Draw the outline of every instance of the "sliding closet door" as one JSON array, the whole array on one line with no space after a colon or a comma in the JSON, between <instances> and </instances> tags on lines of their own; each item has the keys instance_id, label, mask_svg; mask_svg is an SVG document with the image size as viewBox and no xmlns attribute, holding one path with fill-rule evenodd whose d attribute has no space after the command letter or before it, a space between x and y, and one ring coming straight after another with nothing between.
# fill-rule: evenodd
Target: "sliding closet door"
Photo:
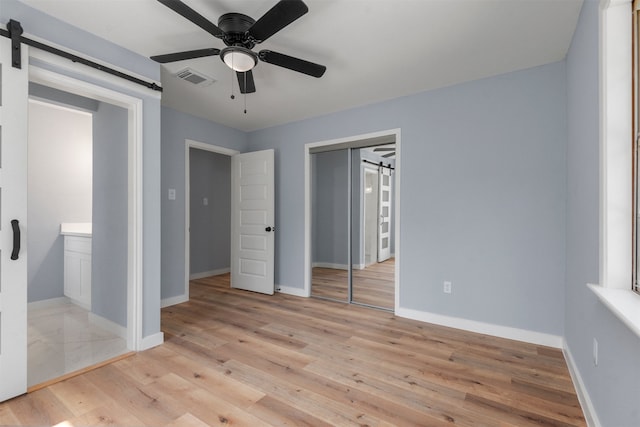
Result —
<instances>
[{"instance_id":1,"label":"sliding closet door","mask_svg":"<svg viewBox=\"0 0 640 427\"><path fill-rule=\"evenodd\" d=\"M311 295L345 302L349 302L349 232L349 149L338 150L312 154L311 159L312 194L312 254Z\"/></svg>"},{"instance_id":2,"label":"sliding closet door","mask_svg":"<svg viewBox=\"0 0 640 427\"><path fill-rule=\"evenodd\" d=\"M352 258L352 302L369 306L393 310L395 301L395 262L392 256L393 237L391 220L392 202L393 169L395 162L392 157L390 147L372 147L352 150L352 207L351 226ZM381 240L386 243L381 247Z\"/></svg>"}]
</instances>

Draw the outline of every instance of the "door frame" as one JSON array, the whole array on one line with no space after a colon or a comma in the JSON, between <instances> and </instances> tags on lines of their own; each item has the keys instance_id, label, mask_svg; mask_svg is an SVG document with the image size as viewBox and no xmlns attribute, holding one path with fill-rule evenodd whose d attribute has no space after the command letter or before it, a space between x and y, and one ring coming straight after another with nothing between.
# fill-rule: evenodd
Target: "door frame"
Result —
<instances>
[{"instance_id":1,"label":"door frame","mask_svg":"<svg viewBox=\"0 0 640 427\"><path fill-rule=\"evenodd\" d=\"M143 147L143 99L129 95L34 65L29 63L29 81L90 98L107 102L125 108L128 112L128 198L127 209L128 213L127 272L127 326L126 331L127 349L135 351L140 351L149 346L143 338L143 293L143 229L142 225L143 203L143 189L142 185L143 163L142 151ZM84 77L93 74L76 64L70 65L48 55L35 54L46 58L46 62L53 62L56 66L60 65L66 69L70 69ZM108 79L108 83L113 84L121 81ZM118 83L116 87L122 86Z\"/></svg>"},{"instance_id":2,"label":"door frame","mask_svg":"<svg viewBox=\"0 0 640 427\"><path fill-rule=\"evenodd\" d=\"M314 142L305 144L304 155L304 166L305 170L304 183L304 273L304 287L300 296L311 297L312 249L311 186L311 154L327 151L348 148L359 148L392 143L396 143L396 163L394 204L395 202L394 214L396 219L395 224L395 248L396 262L394 275L395 285L395 292L394 313L398 311L399 307L400 275L400 220L401 144L401 128L393 129L341 138ZM351 221L349 221L349 231L351 228Z\"/></svg>"},{"instance_id":3,"label":"door frame","mask_svg":"<svg viewBox=\"0 0 640 427\"><path fill-rule=\"evenodd\" d=\"M172 298L164 302L163 306L171 305L183 302L189 301L190 262L190 172L190 159L189 152L191 148L225 155L230 157L240 153L240 151L189 139L185 139L185 229L185 250L184 269L185 273L184 286L184 294L177 300Z\"/></svg>"}]
</instances>

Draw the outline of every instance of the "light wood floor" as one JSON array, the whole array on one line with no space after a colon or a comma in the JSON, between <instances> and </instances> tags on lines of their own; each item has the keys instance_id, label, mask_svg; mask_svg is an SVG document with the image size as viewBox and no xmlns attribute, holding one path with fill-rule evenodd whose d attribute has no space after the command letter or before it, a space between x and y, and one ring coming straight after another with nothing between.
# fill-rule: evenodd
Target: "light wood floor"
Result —
<instances>
[{"instance_id":1,"label":"light wood floor","mask_svg":"<svg viewBox=\"0 0 640 427\"><path fill-rule=\"evenodd\" d=\"M361 270L353 269L353 301L377 307L393 310L395 303L395 259L391 258L381 263L375 263ZM315 267L312 270L312 288L311 292L313 296L318 296L346 302L348 301L348 272L344 270Z\"/></svg>"},{"instance_id":2,"label":"light wood floor","mask_svg":"<svg viewBox=\"0 0 640 427\"><path fill-rule=\"evenodd\" d=\"M229 289L228 275L192 281L190 302L166 308L161 312L165 344L0 405L0 425L66 425L171 426L237 425L256 426L418 426L585 426L585 422L560 350L480 335L399 318L386 312L350 305L278 294L269 296Z\"/></svg>"}]
</instances>

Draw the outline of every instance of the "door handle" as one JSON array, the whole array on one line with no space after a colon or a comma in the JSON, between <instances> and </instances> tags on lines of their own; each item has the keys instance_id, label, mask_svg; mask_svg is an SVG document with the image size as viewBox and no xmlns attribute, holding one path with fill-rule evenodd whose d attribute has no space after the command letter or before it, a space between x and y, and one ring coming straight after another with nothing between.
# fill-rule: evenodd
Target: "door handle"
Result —
<instances>
[{"instance_id":1,"label":"door handle","mask_svg":"<svg viewBox=\"0 0 640 427\"><path fill-rule=\"evenodd\" d=\"M20 234L19 221L15 219L11 221L13 232L13 250L11 256L11 260L16 260L19 258L20 246L21 236Z\"/></svg>"},{"instance_id":2,"label":"door handle","mask_svg":"<svg viewBox=\"0 0 640 427\"><path fill-rule=\"evenodd\" d=\"M275 231L275 227L271 227L269 226L265 228L265 231L268 232Z\"/></svg>"}]
</instances>

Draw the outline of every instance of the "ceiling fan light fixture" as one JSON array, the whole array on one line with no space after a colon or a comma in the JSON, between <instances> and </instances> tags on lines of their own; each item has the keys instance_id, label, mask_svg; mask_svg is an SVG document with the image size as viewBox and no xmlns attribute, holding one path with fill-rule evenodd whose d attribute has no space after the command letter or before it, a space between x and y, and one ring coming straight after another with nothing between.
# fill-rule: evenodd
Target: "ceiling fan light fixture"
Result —
<instances>
[{"instance_id":1,"label":"ceiling fan light fixture","mask_svg":"<svg viewBox=\"0 0 640 427\"><path fill-rule=\"evenodd\" d=\"M237 72L246 72L252 69L256 66L258 59L256 54L252 51L243 47L237 46L231 46L224 49L219 53L222 60L228 67Z\"/></svg>"}]
</instances>

